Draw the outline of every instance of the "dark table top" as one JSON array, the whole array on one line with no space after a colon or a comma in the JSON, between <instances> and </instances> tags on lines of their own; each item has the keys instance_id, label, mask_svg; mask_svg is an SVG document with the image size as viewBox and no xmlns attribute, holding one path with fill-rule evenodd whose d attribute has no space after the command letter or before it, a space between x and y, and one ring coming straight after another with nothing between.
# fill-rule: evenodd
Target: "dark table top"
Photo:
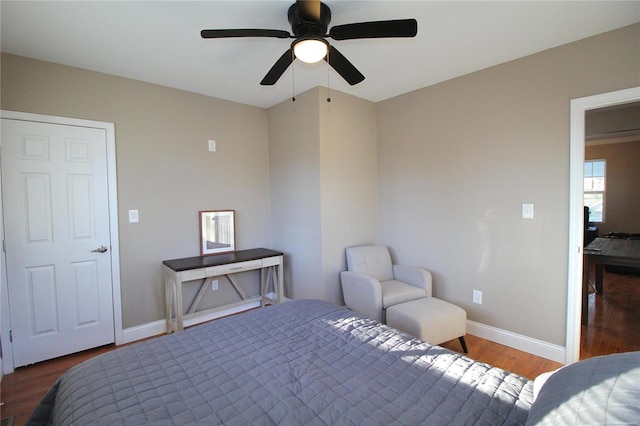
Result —
<instances>
[{"instance_id":1,"label":"dark table top","mask_svg":"<svg viewBox=\"0 0 640 426\"><path fill-rule=\"evenodd\" d=\"M592 257L602 257L635 260L640 261L640 240L619 239L611 238L595 238L588 246L584 248L584 254Z\"/></svg>"},{"instance_id":2,"label":"dark table top","mask_svg":"<svg viewBox=\"0 0 640 426\"><path fill-rule=\"evenodd\" d=\"M179 259L167 260L163 261L164 265L177 272L188 270L235 263L254 260L283 255L283 252L262 248L250 249L220 254L204 256L199 256Z\"/></svg>"}]
</instances>

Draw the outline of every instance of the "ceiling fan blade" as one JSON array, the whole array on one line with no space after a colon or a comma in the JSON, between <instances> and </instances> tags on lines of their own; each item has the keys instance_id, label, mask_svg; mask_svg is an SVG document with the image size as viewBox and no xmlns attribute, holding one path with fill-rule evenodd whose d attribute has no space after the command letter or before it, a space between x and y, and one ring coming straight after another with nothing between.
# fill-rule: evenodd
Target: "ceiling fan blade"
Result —
<instances>
[{"instance_id":1,"label":"ceiling fan blade","mask_svg":"<svg viewBox=\"0 0 640 426\"><path fill-rule=\"evenodd\" d=\"M345 57L334 47L330 45L329 53L325 59L335 70L339 74L351 85L357 84L364 80L365 78L346 57Z\"/></svg>"},{"instance_id":2,"label":"ceiling fan blade","mask_svg":"<svg viewBox=\"0 0 640 426\"><path fill-rule=\"evenodd\" d=\"M417 21L414 19L403 19L399 20L392 20L355 23L335 26L330 29L329 36L335 40L361 39L366 38L408 37L415 37L417 33Z\"/></svg>"},{"instance_id":3,"label":"ceiling fan blade","mask_svg":"<svg viewBox=\"0 0 640 426\"><path fill-rule=\"evenodd\" d=\"M300 15L300 17L308 21L314 21L316 22L320 20L321 12L321 0L298 0L296 1Z\"/></svg>"},{"instance_id":4,"label":"ceiling fan blade","mask_svg":"<svg viewBox=\"0 0 640 426\"><path fill-rule=\"evenodd\" d=\"M244 37L263 37L286 38L290 38L290 33L286 31L282 30L256 29L206 29L201 31L201 37L205 39L212 38L221 38Z\"/></svg>"},{"instance_id":5,"label":"ceiling fan blade","mask_svg":"<svg viewBox=\"0 0 640 426\"><path fill-rule=\"evenodd\" d=\"M293 61L293 53L291 49L288 49L276 62L268 72L260 83L260 85L274 85L290 65Z\"/></svg>"}]
</instances>

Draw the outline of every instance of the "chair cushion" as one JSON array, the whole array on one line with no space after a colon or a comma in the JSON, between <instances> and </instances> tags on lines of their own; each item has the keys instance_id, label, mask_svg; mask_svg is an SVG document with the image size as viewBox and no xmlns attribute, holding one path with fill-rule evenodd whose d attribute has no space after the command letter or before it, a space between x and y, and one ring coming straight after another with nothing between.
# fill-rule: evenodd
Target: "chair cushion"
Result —
<instances>
[{"instance_id":1,"label":"chair cushion","mask_svg":"<svg viewBox=\"0 0 640 426\"><path fill-rule=\"evenodd\" d=\"M382 297L383 309L398 304L422 298L427 297L427 293L424 289L396 280L390 280L381 282Z\"/></svg>"},{"instance_id":2,"label":"chair cushion","mask_svg":"<svg viewBox=\"0 0 640 426\"><path fill-rule=\"evenodd\" d=\"M350 271L366 274L376 279L381 282L394 279L392 263L387 246L361 246L359 247L351 247L346 249L346 253L348 269Z\"/></svg>"}]
</instances>

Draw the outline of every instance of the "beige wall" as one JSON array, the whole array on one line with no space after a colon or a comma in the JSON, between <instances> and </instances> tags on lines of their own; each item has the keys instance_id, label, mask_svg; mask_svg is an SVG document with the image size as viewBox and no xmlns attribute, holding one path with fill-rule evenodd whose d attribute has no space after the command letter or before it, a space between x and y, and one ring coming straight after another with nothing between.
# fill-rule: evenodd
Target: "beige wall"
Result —
<instances>
[{"instance_id":1,"label":"beige wall","mask_svg":"<svg viewBox=\"0 0 640 426\"><path fill-rule=\"evenodd\" d=\"M295 103L289 100L269 109L269 132L273 234L274 246L288 254L285 274L288 296L294 298L315 298L343 304L338 272L346 269L344 250L347 246L375 242L377 235L377 188L376 109L373 103L334 91L331 95L332 102L326 102L326 88L316 88L296 97Z\"/></svg>"},{"instance_id":2,"label":"beige wall","mask_svg":"<svg viewBox=\"0 0 640 426\"><path fill-rule=\"evenodd\" d=\"M268 110L269 132L269 157L271 184L271 211L273 244L274 248L285 252L285 293L287 297L297 299L304 298L323 299L324 291L322 276L321 201L320 196L319 108L316 90L296 96L296 101L286 101Z\"/></svg>"},{"instance_id":3,"label":"beige wall","mask_svg":"<svg viewBox=\"0 0 640 426\"><path fill-rule=\"evenodd\" d=\"M606 159L606 165L605 222L597 224L600 236L604 236L610 232L640 233L640 141L590 146L585 147L585 159Z\"/></svg>"},{"instance_id":4,"label":"beige wall","mask_svg":"<svg viewBox=\"0 0 640 426\"><path fill-rule=\"evenodd\" d=\"M378 103L379 206L380 242L392 246L397 261L427 267L435 273L434 291L436 296L465 307L470 320L563 346L565 342L567 292L569 164L569 111L571 99L640 85L640 28L638 24L491 68ZM534 203L536 218L527 221L521 218L521 203ZM471 303L472 289L483 290L483 305Z\"/></svg>"},{"instance_id":5,"label":"beige wall","mask_svg":"<svg viewBox=\"0 0 640 426\"><path fill-rule=\"evenodd\" d=\"M342 290L339 274L346 269L345 247L374 243L377 239L378 220L377 175L377 147L376 104L335 91L331 91L331 102L326 102L326 89L319 89L321 142L320 151L321 176L323 273L325 290L324 299L339 304L343 304Z\"/></svg>"},{"instance_id":6,"label":"beige wall","mask_svg":"<svg viewBox=\"0 0 640 426\"><path fill-rule=\"evenodd\" d=\"M2 90L1 109L103 121L115 123L116 137L122 303L124 328L159 320L164 317L164 294L162 284L162 260L199 255L198 210L235 209L237 225L237 249L245 249L271 245L268 133L266 110L141 82L64 66L3 54L1 66ZM128 223L128 209L139 209L140 223ZM208 153L207 139L217 140L217 153Z\"/></svg>"}]
</instances>

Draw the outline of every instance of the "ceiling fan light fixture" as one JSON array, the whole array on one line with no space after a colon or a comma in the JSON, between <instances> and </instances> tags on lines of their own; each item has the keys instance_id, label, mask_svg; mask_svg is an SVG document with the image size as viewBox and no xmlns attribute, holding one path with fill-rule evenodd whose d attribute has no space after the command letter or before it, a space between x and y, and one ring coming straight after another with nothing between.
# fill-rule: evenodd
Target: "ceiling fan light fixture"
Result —
<instances>
[{"instance_id":1,"label":"ceiling fan light fixture","mask_svg":"<svg viewBox=\"0 0 640 426\"><path fill-rule=\"evenodd\" d=\"M305 39L302 39L295 42L293 48L295 57L306 63L315 63L320 61L327 55L328 49L327 43L322 39L309 38Z\"/></svg>"}]
</instances>

